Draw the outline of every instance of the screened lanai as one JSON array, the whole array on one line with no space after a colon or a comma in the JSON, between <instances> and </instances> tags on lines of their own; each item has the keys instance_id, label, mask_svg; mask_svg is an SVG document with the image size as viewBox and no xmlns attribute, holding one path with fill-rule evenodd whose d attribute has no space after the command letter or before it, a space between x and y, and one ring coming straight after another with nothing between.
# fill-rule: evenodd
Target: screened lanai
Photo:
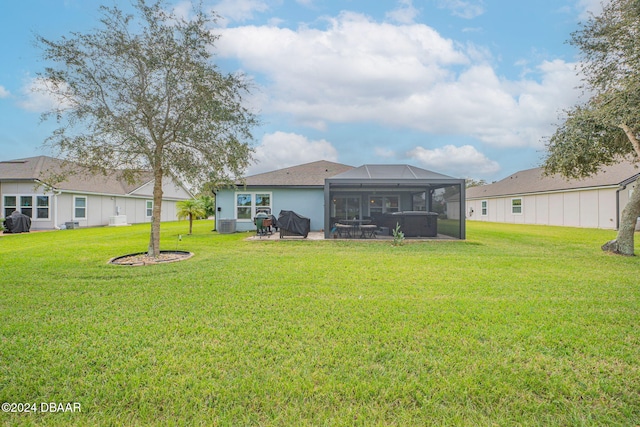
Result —
<instances>
[{"instance_id":1,"label":"screened lanai","mask_svg":"<svg viewBox=\"0 0 640 427\"><path fill-rule=\"evenodd\" d=\"M344 223L365 221L376 226L383 235L399 225L406 237L465 239L465 180L456 178L408 165L364 165L326 179L324 188L325 210L325 238L329 238L336 225Z\"/></svg>"}]
</instances>

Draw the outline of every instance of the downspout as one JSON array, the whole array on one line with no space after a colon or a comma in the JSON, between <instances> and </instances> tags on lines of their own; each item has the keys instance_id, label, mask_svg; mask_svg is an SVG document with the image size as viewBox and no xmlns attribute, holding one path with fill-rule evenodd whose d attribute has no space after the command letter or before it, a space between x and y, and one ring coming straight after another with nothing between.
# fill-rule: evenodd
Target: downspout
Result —
<instances>
[{"instance_id":1,"label":"downspout","mask_svg":"<svg viewBox=\"0 0 640 427\"><path fill-rule=\"evenodd\" d=\"M60 230L60 228L58 224L58 203L57 196L61 194L59 190L52 190L53 194L53 211L54 229L59 230Z\"/></svg>"},{"instance_id":2,"label":"downspout","mask_svg":"<svg viewBox=\"0 0 640 427\"><path fill-rule=\"evenodd\" d=\"M626 185L619 187L616 191L616 230L619 230L620 214L620 192L626 189Z\"/></svg>"},{"instance_id":3,"label":"downspout","mask_svg":"<svg viewBox=\"0 0 640 427\"><path fill-rule=\"evenodd\" d=\"M217 200L217 196L216 192L212 190L212 192L214 196L214 227L212 231L217 231L217 227L218 211Z\"/></svg>"}]
</instances>

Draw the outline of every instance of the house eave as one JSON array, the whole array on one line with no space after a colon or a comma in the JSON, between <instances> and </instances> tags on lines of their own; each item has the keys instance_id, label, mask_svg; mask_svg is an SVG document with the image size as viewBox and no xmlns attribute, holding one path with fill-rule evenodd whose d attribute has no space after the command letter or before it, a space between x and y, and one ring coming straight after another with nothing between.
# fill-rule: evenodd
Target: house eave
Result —
<instances>
[{"instance_id":1,"label":"house eave","mask_svg":"<svg viewBox=\"0 0 640 427\"><path fill-rule=\"evenodd\" d=\"M615 189L619 188L623 184L612 184L608 185L587 187L572 188L552 190L510 193L491 195L487 195L471 197L468 197L467 200L482 200L494 198L503 198L523 196L538 195L551 194L573 192L587 191L591 191L605 189Z\"/></svg>"}]
</instances>

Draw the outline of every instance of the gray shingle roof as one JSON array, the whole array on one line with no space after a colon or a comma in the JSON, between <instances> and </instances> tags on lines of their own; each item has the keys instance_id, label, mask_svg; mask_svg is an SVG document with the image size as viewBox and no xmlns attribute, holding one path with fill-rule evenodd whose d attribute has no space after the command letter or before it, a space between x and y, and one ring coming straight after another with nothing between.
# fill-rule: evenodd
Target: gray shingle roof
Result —
<instances>
[{"instance_id":1,"label":"gray shingle roof","mask_svg":"<svg viewBox=\"0 0 640 427\"><path fill-rule=\"evenodd\" d=\"M636 164L629 162L622 162L618 164L604 167L601 172L588 178L568 180L560 175L548 176L543 176L543 168L530 169L517 172L496 183L487 185L468 188L466 192L466 198L470 199L535 193L597 187L616 186L635 177L640 174L640 170Z\"/></svg>"},{"instance_id":2,"label":"gray shingle roof","mask_svg":"<svg viewBox=\"0 0 640 427\"><path fill-rule=\"evenodd\" d=\"M352 166L322 160L260 174L249 176L245 178L245 186L287 186L291 187L310 186L324 186L325 179L352 169ZM242 186L242 183L237 184Z\"/></svg>"},{"instance_id":3,"label":"gray shingle roof","mask_svg":"<svg viewBox=\"0 0 640 427\"><path fill-rule=\"evenodd\" d=\"M119 171L111 171L107 175L84 173L69 174L66 179L58 183L52 183L54 188L62 190L119 195L125 195L130 193L145 184L152 181L152 175L148 172L144 172L136 183L128 183ZM0 180L5 181L25 180L30 181L35 179L51 186L53 177L75 167L71 164L65 164L62 160L46 156L38 156L29 158L4 161L0 161Z\"/></svg>"}]
</instances>

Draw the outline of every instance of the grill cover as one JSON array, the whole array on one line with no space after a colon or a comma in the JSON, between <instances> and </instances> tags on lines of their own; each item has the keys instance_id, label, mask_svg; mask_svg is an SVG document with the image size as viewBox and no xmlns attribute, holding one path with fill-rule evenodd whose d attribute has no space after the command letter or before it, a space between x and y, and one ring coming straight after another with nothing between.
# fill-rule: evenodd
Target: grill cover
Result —
<instances>
[{"instance_id":1,"label":"grill cover","mask_svg":"<svg viewBox=\"0 0 640 427\"><path fill-rule=\"evenodd\" d=\"M310 231L310 219L302 216L293 211L283 210L279 214L276 224L277 224L278 228L283 229L291 233L306 237Z\"/></svg>"},{"instance_id":2,"label":"grill cover","mask_svg":"<svg viewBox=\"0 0 640 427\"><path fill-rule=\"evenodd\" d=\"M13 211L10 216L5 219L5 228L7 233L21 233L30 231L31 222L31 218L23 214L18 211Z\"/></svg>"}]
</instances>

